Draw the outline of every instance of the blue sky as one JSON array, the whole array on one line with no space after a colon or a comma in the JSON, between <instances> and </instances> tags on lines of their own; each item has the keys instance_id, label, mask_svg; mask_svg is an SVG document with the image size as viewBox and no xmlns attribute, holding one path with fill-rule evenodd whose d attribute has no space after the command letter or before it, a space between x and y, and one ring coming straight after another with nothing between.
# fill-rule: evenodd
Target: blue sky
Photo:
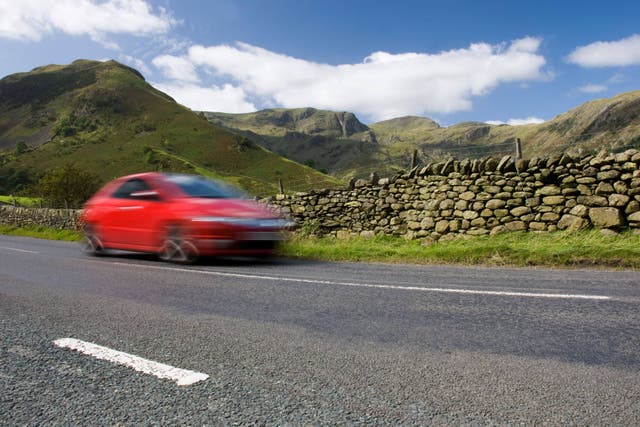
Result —
<instances>
[{"instance_id":1,"label":"blue sky","mask_svg":"<svg viewBox=\"0 0 640 427\"><path fill-rule=\"evenodd\" d=\"M194 110L245 112L274 107L312 107L355 112L366 123L406 115L429 116L445 126L468 120L515 123L545 121L586 101L640 89L640 1L477 1L471 0L374 2L370 1L254 0L177 1L173 0L0 0L0 77L50 63L65 64L77 59L114 59L139 69L150 83Z\"/></svg>"}]
</instances>

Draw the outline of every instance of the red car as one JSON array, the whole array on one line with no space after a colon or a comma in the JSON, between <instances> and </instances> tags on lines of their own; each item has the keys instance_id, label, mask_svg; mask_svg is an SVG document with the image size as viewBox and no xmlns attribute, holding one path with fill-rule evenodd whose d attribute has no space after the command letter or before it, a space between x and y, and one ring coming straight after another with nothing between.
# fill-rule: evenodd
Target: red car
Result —
<instances>
[{"instance_id":1,"label":"red car","mask_svg":"<svg viewBox=\"0 0 640 427\"><path fill-rule=\"evenodd\" d=\"M163 260L177 262L193 262L198 256L225 255L269 256L274 253L285 229L292 227L293 223L272 211L265 205L245 199L239 191L224 184L196 175L160 173L143 173L119 178L107 184L85 203L81 217L86 238L85 251L96 256L108 249L155 253Z\"/></svg>"}]
</instances>

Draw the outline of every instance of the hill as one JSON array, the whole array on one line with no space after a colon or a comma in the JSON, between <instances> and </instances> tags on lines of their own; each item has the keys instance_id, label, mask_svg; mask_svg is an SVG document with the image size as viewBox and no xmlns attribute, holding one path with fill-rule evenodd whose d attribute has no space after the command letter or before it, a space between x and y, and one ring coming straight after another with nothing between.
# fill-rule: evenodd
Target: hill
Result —
<instances>
[{"instance_id":1,"label":"hill","mask_svg":"<svg viewBox=\"0 0 640 427\"><path fill-rule=\"evenodd\" d=\"M637 147L640 142L640 91L634 91L607 98L591 101L560 115L549 121L526 129L526 137L537 143L531 145L535 153L549 151L557 152L565 149L579 152L596 150L604 148L610 151L618 151L631 147Z\"/></svg>"},{"instance_id":2,"label":"hill","mask_svg":"<svg viewBox=\"0 0 640 427\"><path fill-rule=\"evenodd\" d=\"M282 108L262 110L254 113L236 114L203 112L210 122L223 126L271 136L284 136L288 133L300 133L309 135L339 138L349 138L370 141L372 136L369 128L358 120L353 113L345 112L335 112L310 108L287 109Z\"/></svg>"},{"instance_id":3,"label":"hill","mask_svg":"<svg viewBox=\"0 0 640 427\"><path fill-rule=\"evenodd\" d=\"M351 112L336 112L311 108L287 109L264 109L255 113L235 114L203 112L204 116L212 123L234 132L239 133L260 145L280 155L315 168L321 171L334 173L344 170L349 171L358 165L355 159L368 158L376 151L377 142L374 133Z\"/></svg>"},{"instance_id":4,"label":"hill","mask_svg":"<svg viewBox=\"0 0 640 427\"><path fill-rule=\"evenodd\" d=\"M423 117L413 116L406 116L404 117L396 118L375 123L371 127L380 143L389 145L406 140L411 140L416 141L420 140L421 135L436 129L440 129L439 124L431 119Z\"/></svg>"},{"instance_id":5,"label":"hill","mask_svg":"<svg viewBox=\"0 0 640 427\"><path fill-rule=\"evenodd\" d=\"M582 153L599 150L605 148L610 151L620 151L630 147L637 147L640 142L640 90L618 95L614 97L596 100L585 103L544 123L518 126L500 125L491 125L479 122L466 122L447 127L440 127L429 119L415 119L407 124L405 119L395 119L370 125L380 142L395 145L391 153L416 148L420 150L424 157L437 158L450 155L477 157L489 154L512 153L514 138L521 138L525 157L541 156L565 152Z\"/></svg>"},{"instance_id":6,"label":"hill","mask_svg":"<svg viewBox=\"0 0 640 427\"><path fill-rule=\"evenodd\" d=\"M243 137L208 122L205 118L178 104L171 97L151 87L139 72L114 61L103 62L80 60L68 65L51 65L34 69L30 72L11 75L0 80L0 178L4 177L4 191L14 191L17 186L14 177L19 174L21 183L37 180L46 170L71 163L96 174L104 181L128 173L155 170L194 172L226 180L256 194L274 194L279 179L283 180L288 189L295 190L335 186L336 180L308 167L283 158Z\"/></svg>"},{"instance_id":7,"label":"hill","mask_svg":"<svg viewBox=\"0 0 640 427\"><path fill-rule=\"evenodd\" d=\"M479 122L466 122L443 128L429 118L410 116L383 121L366 126L358 121L352 128L360 132L340 132L341 127L325 118L338 114L346 116L350 113L336 113L314 109L276 110L264 110L256 113L231 115L216 113L204 113L208 119L231 130L238 131L253 141L289 158L312 165L341 177L365 176L371 172L389 173L408 166L413 152L417 149L419 158L425 163L451 157L463 158L467 157L476 158L492 155L514 154L514 139L521 138L524 157L543 156L565 152L580 154L605 148L611 152L640 146L640 90L610 98L590 101L544 123L519 126L495 125ZM350 120L357 120L352 114Z\"/></svg>"}]
</instances>

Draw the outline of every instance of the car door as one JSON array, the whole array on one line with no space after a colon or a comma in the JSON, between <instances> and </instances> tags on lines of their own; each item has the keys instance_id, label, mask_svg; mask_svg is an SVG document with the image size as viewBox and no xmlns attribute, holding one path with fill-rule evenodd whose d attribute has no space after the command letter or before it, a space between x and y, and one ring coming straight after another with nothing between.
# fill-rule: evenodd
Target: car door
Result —
<instances>
[{"instance_id":1,"label":"car door","mask_svg":"<svg viewBox=\"0 0 640 427\"><path fill-rule=\"evenodd\" d=\"M154 219L159 206L162 202L157 192L143 178L133 178L124 182L112 195L112 204L110 218L108 226L112 242L123 249L138 250L149 250L154 243Z\"/></svg>"}]
</instances>

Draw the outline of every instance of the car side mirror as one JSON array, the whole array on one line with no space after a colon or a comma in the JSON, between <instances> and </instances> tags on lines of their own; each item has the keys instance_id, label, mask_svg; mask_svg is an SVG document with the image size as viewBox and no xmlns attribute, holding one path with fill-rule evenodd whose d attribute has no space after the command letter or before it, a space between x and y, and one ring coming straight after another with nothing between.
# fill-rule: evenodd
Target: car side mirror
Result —
<instances>
[{"instance_id":1,"label":"car side mirror","mask_svg":"<svg viewBox=\"0 0 640 427\"><path fill-rule=\"evenodd\" d=\"M150 190L147 190L143 191L139 191L133 192L129 195L135 199L142 200L159 201L160 197L157 191Z\"/></svg>"}]
</instances>

